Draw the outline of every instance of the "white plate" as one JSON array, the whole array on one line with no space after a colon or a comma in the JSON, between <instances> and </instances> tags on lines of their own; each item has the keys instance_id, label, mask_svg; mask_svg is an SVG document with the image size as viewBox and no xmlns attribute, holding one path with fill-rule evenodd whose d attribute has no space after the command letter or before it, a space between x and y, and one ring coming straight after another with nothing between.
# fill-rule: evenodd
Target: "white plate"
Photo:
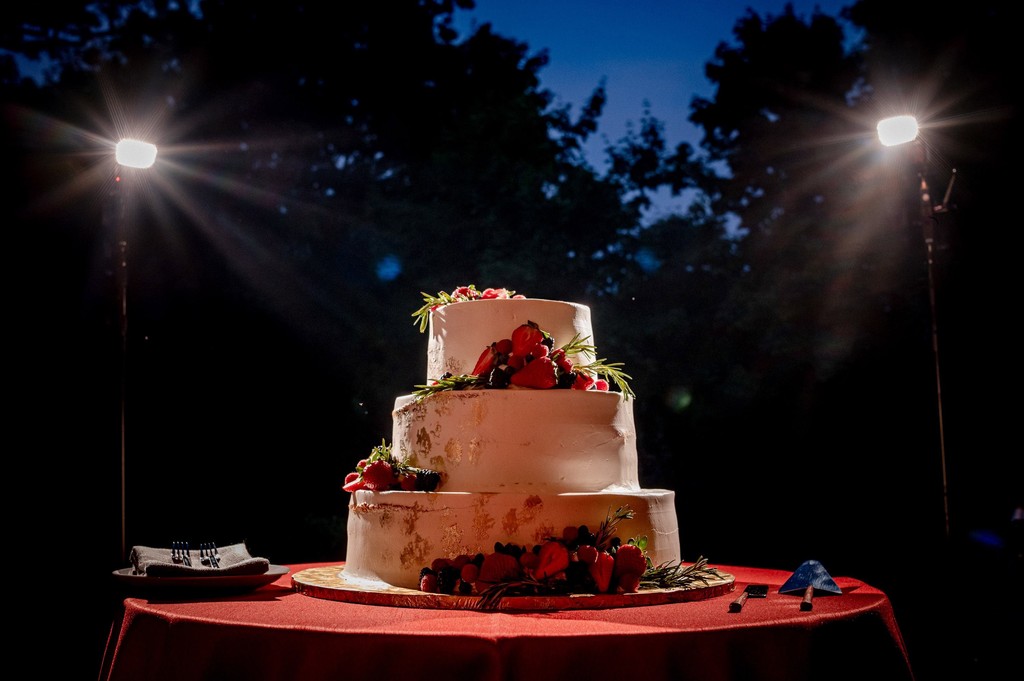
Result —
<instances>
[{"instance_id":1,"label":"white plate","mask_svg":"<svg viewBox=\"0 0 1024 681\"><path fill-rule=\"evenodd\" d=\"M255 589L273 582L289 572L289 567L271 564L266 572L258 574L227 574L204 576L179 576L161 577L133 574L134 568L125 568L113 571L116 581L135 588L148 589L200 590L209 591L243 591Z\"/></svg>"}]
</instances>

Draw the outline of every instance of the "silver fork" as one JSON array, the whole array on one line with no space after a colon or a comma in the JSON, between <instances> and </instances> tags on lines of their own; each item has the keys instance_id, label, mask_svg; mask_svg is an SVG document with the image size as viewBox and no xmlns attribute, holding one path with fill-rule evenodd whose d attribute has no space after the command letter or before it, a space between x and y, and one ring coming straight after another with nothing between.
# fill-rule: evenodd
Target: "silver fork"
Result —
<instances>
[{"instance_id":1,"label":"silver fork","mask_svg":"<svg viewBox=\"0 0 1024 681\"><path fill-rule=\"evenodd\" d=\"M215 545L211 542L200 544L201 558L202 564L215 568L219 568L219 563Z\"/></svg>"}]
</instances>

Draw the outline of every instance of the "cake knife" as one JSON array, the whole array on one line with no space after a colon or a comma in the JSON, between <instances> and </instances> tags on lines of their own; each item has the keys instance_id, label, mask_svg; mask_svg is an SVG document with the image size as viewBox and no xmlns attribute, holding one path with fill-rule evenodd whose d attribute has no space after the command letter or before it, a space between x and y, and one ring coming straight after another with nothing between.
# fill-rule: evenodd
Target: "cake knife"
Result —
<instances>
[{"instance_id":1,"label":"cake knife","mask_svg":"<svg viewBox=\"0 0 1024 681\"><path fill-rule=\"evenodd\" d=\"M757 584L748 584L738 597L729 604L729 613L737 613L741 611L748 598L766 598L768 593L769 585Z\"/></svg>"}]
</instances>

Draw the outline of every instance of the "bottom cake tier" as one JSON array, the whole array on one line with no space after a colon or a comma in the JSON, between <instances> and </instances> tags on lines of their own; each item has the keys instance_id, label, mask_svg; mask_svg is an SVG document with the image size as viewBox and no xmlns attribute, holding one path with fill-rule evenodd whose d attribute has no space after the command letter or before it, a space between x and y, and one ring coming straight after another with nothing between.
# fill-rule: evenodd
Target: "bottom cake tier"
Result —
<instances>
[{"instance_id":1,"label":"bottom cake tier","mask_svg":"<svg viewBox=\"0 0 1024 681\"><path fill-rule=\"evenodd\" d=\"M619 508L628 507L634 516L617 524L617 535L624 542L633 537L647 536L647 554L655 565L681 560L674 491L659 489L642 489L633 491L611 491L543 495L516 493L371 491L359 490L351 495L347 525L346 575L359 579L376 580L402 588L418 588L420 570L436 559L493 552L496 543L513 543L529 548L549 537L561 537L565 527L588 526L592 531Z\"/></svg>"}]
</instances>

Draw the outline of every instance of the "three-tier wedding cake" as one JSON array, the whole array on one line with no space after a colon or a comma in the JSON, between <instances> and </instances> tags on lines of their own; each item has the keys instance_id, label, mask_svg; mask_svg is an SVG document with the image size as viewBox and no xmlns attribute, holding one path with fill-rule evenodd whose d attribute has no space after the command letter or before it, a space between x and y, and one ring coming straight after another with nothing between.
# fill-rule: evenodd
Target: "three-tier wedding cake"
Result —
<instances>
[{"instance_id":1,"label":"three-tier wedding cake","mask_svg":"<svg viewBox=\"0 0 1024 681\"><path fill-rule=\"evenodd\" d=\"M680 547L673 491L640 486L632 394L621 366L597 358L589 307L577 303L527 298L504 289L478 291L471 286L432 296L424 294L425 304L415 313L423 330L428 330L427 381L413 393L395 399L391 445L382 442L344 481L350 496L344 576L350 580L369 580L403 588L421 588L428 569L460 557L483 556L507 546L531 548L582 524L592 530L615 514L616 531L621 538L641 538L649 566L680 562Z\"/></svg>"}]
</instances>

